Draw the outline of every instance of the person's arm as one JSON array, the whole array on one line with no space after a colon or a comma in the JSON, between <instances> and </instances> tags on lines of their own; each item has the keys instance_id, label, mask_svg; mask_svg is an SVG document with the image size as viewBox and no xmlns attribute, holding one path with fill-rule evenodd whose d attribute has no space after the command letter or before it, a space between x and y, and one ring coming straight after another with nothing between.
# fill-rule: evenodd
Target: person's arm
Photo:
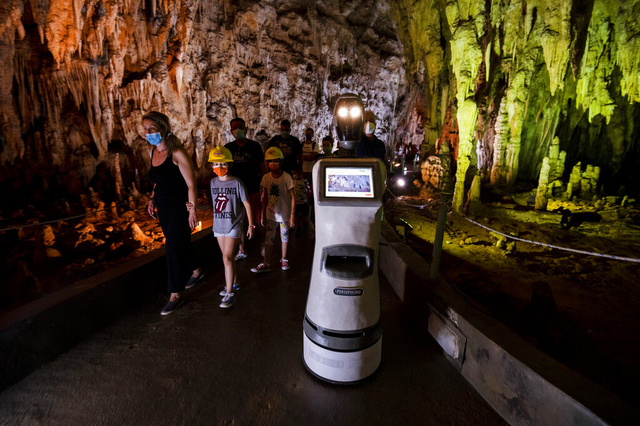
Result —
<instances>
[{"instance_id":1,"label":"person's arm","mask_svg":"<svg viewBox=\"0 0 640 426\"><path fill-rule=\"evenodd\" d=\"M264 227L266 223L266 218L265 220L268 201L268 195L266 187L262 187L261 192L261 225Z\"/></svg>"},{"instance_id":2,"label":"person's arm","mask_svg":"<svg viewBox=\"0 0 640 426\"><path fill-rule=\"evenodd\" d=\"M289 227L293 228L294 226L295 228L295 194L293 188L290 188L289 191L288 190L291 200L291 213L289 223Z\"/></svg>"},{"instance_id":3,"label":"person's arm","mask_svg":"<svg viewBox=\"0 0 640 426\"><path fill-rule=\"evenodd\" d=\"M197 199L197 189L196 184L195 171L190 159L189 159L184 150L180 149L173 153L173 161L178 166L188 188L188 200L189 220L189 225L191 229L194 229L198 223L196 207Z\"/></svg>"},{"instance_id":4,"label":"person's arm","mask_svg":"<svg viewBox=\"0 0 640 426\"><path fill-rule=\"evenodd\" d=\"M248 200L243 201L244 208L245 206L248 221L248 225L247 236L250 240L253 237L255 225L253 223L253 217L252 213L251 206Z\"/></svg>"},{"instance_id":5,"label":"person's arm","mask_svg":"<svg viewBox=\"0 0 640 426\"><path fill-rule=\"evenodd\" d=\"M156 219L156 217L154 214L155 202L154 198L155 192L155 185L156 187L155 183L153 187L152 193L149 200L148 205L147 211L150 216L154 219Z\"/></svg>"}]
</instances>

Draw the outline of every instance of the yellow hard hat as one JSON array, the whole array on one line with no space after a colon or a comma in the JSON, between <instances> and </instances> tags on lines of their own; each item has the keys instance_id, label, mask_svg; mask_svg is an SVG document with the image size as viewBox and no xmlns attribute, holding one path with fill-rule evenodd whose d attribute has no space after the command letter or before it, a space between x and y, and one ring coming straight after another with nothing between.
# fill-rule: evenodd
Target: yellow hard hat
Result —
<instances>
[{"instance_id":1,"label":"yellow hard hat","mask_svg":"<svg viewBox=\"0 0 640 426\"><path fill-rule=\"evenodd\" d=\"M266 150L265 155L265 160L270 160L283 159L284 157L282 152L279 148L275 147L271 147Z\"/></svg>"},{"instance_id":2,"label":"yellow hard hat","mask_svg":"<svg viewBox=\"0 0 640 426\"><path fill-rule=\"evenodd\" d=\"M224 163L233 162L233 158L232 154L228 148L221 146L215 146L209 153L208 162L213 163Z\"/></svg>"}]
</instances>

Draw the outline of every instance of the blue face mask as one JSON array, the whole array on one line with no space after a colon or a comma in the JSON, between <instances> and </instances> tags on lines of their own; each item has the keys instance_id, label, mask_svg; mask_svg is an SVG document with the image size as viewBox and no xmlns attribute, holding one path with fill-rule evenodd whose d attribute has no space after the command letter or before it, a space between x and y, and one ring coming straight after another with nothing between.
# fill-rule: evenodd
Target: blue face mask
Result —
<instances>
[{"instance_id":1,"label":"blue face mask","mask_svg":"<svg viewBox=\"0 0 640 426\"><path fill-rule=\"evenodd\" d=\"M309 134L306 134L305 137L306 141L311 141L313 136Z\"/></svg>"},{"instance_id":2,"label":"blue face mask","mask_svg":"<svg viewBox=\"0 0 640 426\"><path fill-rule=\"evenodd\" d=\"M145 136L148 142L153 145L157 146L161 143L162 139L161 135L158 131L158 133L153 133L145 134Z\"/></svg>"}]
</instances>

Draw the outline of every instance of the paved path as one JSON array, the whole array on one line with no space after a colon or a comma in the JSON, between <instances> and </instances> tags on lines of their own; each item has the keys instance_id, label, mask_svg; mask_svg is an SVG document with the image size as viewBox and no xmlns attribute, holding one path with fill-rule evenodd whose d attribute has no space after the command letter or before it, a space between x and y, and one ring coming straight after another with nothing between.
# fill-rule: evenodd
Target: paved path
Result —
<instances>
[{"instance_id":1,"label":"paved path","mask_svg":"<svg viewBox=\"0 0 640 426\"><path fill-rule=\"evenodd\" d=\"M140 307L94 335L0 394L0 425L417 425L506 425L444 357L439 347L429 336L418 335L403 315L401 302L386 281L381 282L381 313L384 332L382 365L374 375L357 385L339 386L325 383L315 378L306 370L302 361L302 324L310 276L311 240L297 239L291 243L291 271L278 270L257 276L247 270L257 263L256 243L248 260L239 263L242 288L238 293L235 307L226 310L218 308L223 281L223 271L219 262L208 269L206 278L187 294L187 303L172 315L163 318L158 314L166 299L159 298Z\"/></svg>"}]
</instances>

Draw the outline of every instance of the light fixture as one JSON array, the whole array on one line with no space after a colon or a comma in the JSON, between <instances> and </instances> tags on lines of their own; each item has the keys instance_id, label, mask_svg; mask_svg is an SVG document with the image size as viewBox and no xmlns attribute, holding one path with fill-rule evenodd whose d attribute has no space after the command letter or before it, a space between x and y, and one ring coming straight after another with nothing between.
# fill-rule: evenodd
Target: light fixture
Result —
<instances>
[{"instance_id":1,"label":"light fixture","mask_svg":"<svg viewBox=\"0 0 640 426\"><path fill-rule=\"evenodd\" d=\"M400 187L404 187L405 183L404 179L398 179L397 181L397 185Z\"/></svg>"},{"instance_id":2,"label":"light fixture","mask_svg":"<svg viewBox=\"0 0 640 426\"><path fill-rule=\"evenodd\" d=\"M356 118L360 116L361 112L361 109L357 106L355 106L350 109L350 115L352 118Z\"/></svg>"},{"instance_id":3,"label":"light fixture","mask_svg":"<svg viewBox=\"0 0 640 426\"><path fill-rule=\"evenodd\" d=\"M343 118L346 118L348 114L348 109L345 107L340 107L338 111L338 115Z\"/></svg>"}]
</instances>

